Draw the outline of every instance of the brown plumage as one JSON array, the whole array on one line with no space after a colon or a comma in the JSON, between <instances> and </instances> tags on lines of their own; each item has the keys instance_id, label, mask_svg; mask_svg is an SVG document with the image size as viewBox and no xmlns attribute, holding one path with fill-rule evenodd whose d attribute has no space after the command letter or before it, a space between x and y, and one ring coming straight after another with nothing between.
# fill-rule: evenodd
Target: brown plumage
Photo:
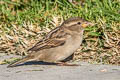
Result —
<instances>
[{"instance_id":1,"label":"brown plumage","mask_svg":"<svg viewBox=\"0 0 120 80\"><path fill-rule=\"evenodd\" d=\"M83 34L84 28L90 25L92 26L93 24L78 17L74 17L76 18L70 18L62 23L62 25L56 28L51 31L41 40L37 43L31 48L28 51L28 56L27 56L24 58L20 60L9 65L7 66L9 67L13 67L17 65L18 64L23 63L29 61L38 61L51 62L58 63L69 57L71 55L78 49L82 42L83 36Z\"/></svg>"}]
</instances>

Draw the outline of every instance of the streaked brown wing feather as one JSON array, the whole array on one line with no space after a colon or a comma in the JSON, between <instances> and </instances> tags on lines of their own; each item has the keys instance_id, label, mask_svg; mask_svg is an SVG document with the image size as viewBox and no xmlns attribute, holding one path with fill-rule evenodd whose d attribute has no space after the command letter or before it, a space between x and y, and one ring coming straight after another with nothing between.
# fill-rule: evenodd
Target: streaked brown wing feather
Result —
<instances>
[{"instance_id":1,"label":"streaked brown wing feather","mask_svg":"<svg viewBox=\"0 0 120 80\"><path fill-rule=\"evenodd\" d=\"M60 30L57 26L57 28L53 30L50 32L49 33L48 35L47 35L41 40L32 47L33 48L28 49L28 51L38 51L43 49L47 49L59 46L61 46L65 43L66 39L64 36L67 34L62 30Z\"/></svg>"},{"instance_id":2,"label":"streaked brown wing feather","mask_svg":"<svg viewBox=\"0 0 120 80\"><path fill-rule=\"evenodd\" d=\"M53 40L47 40L43 42L39 43L39 46L38 44L29 49L28 51L36 51L44 49L47 49L59 46L64 44L65 42L64 38L63 40L55 39L51 39Z\"/></svg>"}]
</instances>

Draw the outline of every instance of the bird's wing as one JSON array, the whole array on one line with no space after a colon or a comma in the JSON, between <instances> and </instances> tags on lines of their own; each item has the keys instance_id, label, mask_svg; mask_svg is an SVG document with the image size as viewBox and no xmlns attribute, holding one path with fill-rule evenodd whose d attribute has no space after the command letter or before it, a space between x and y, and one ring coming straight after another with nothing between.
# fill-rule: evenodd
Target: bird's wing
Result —
<instances>
[{"instance_id":1,"label":"bird's wing","mask_svg":"<svg viewBox=\"0 0 120 80\"><path fill-rule=\"evenodd\" d=\"M52 47L62 46L66 41L66 37L65 39L66 33L62 30L61 30L58 28L55 29L48 33L49 34L44 37L46 38L44 38L34 45L32 48L28 49L28 51L37 51L45 49L54 48Z\"/></svg>"},{"instance_id":2,"label":"bird's wing","mask_svg":"<svg viewBox=\"0 0 120 80\"><path fill-rule=\"evenodd\" d=\"M48 39L50 40L46 40L36 44L36 45L29 49L28 51L38 51L43 49L47 49L59 46L62 46L65 42L65 40L63 39Z\"/></svg>"}]
</instances>

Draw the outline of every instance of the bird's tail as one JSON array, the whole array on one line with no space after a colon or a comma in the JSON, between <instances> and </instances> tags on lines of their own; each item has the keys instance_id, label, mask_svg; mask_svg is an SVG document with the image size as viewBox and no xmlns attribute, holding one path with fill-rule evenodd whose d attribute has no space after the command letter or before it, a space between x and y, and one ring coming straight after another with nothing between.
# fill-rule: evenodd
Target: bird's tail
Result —
<instances>
[{"instance_id":1,"label":"bird's tail","mask_svg":"<svg viewBox=\"0 0 120 80\"><path fill-rule=\"evenodd\" d=\"M12 63L7 66L8 68L11 67L16 67L18 64L23 63L27 61L31 61L32 58L29 56L26 57L20 60L16 61Z\"/></svg>"}]
</instances>

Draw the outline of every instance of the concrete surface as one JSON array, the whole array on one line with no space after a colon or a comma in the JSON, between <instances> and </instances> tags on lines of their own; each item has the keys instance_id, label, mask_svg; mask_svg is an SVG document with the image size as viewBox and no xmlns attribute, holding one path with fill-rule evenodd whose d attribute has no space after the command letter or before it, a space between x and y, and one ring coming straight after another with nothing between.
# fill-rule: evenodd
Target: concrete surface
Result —
<instances>
[{"instance_id":1,"label":"concrete surface","mask_svg":"<svg viewBox=\"0 0 120 80\"><path fill-rule=\"evenodd\" d=\"M120 80L120 66L104 65L97 65L89 64L85 62L77 62L75 63L82 65L80 66L60 66L52 65L42 64L39 62L36 62L32 63L27 63L27 65L22 65L17 67L11 68L7 68L7 65L0 65L0 80ZM0 57L0 59L3 59L11 57L12 56L4 56Z\"/></svg>"}]
</instances>

